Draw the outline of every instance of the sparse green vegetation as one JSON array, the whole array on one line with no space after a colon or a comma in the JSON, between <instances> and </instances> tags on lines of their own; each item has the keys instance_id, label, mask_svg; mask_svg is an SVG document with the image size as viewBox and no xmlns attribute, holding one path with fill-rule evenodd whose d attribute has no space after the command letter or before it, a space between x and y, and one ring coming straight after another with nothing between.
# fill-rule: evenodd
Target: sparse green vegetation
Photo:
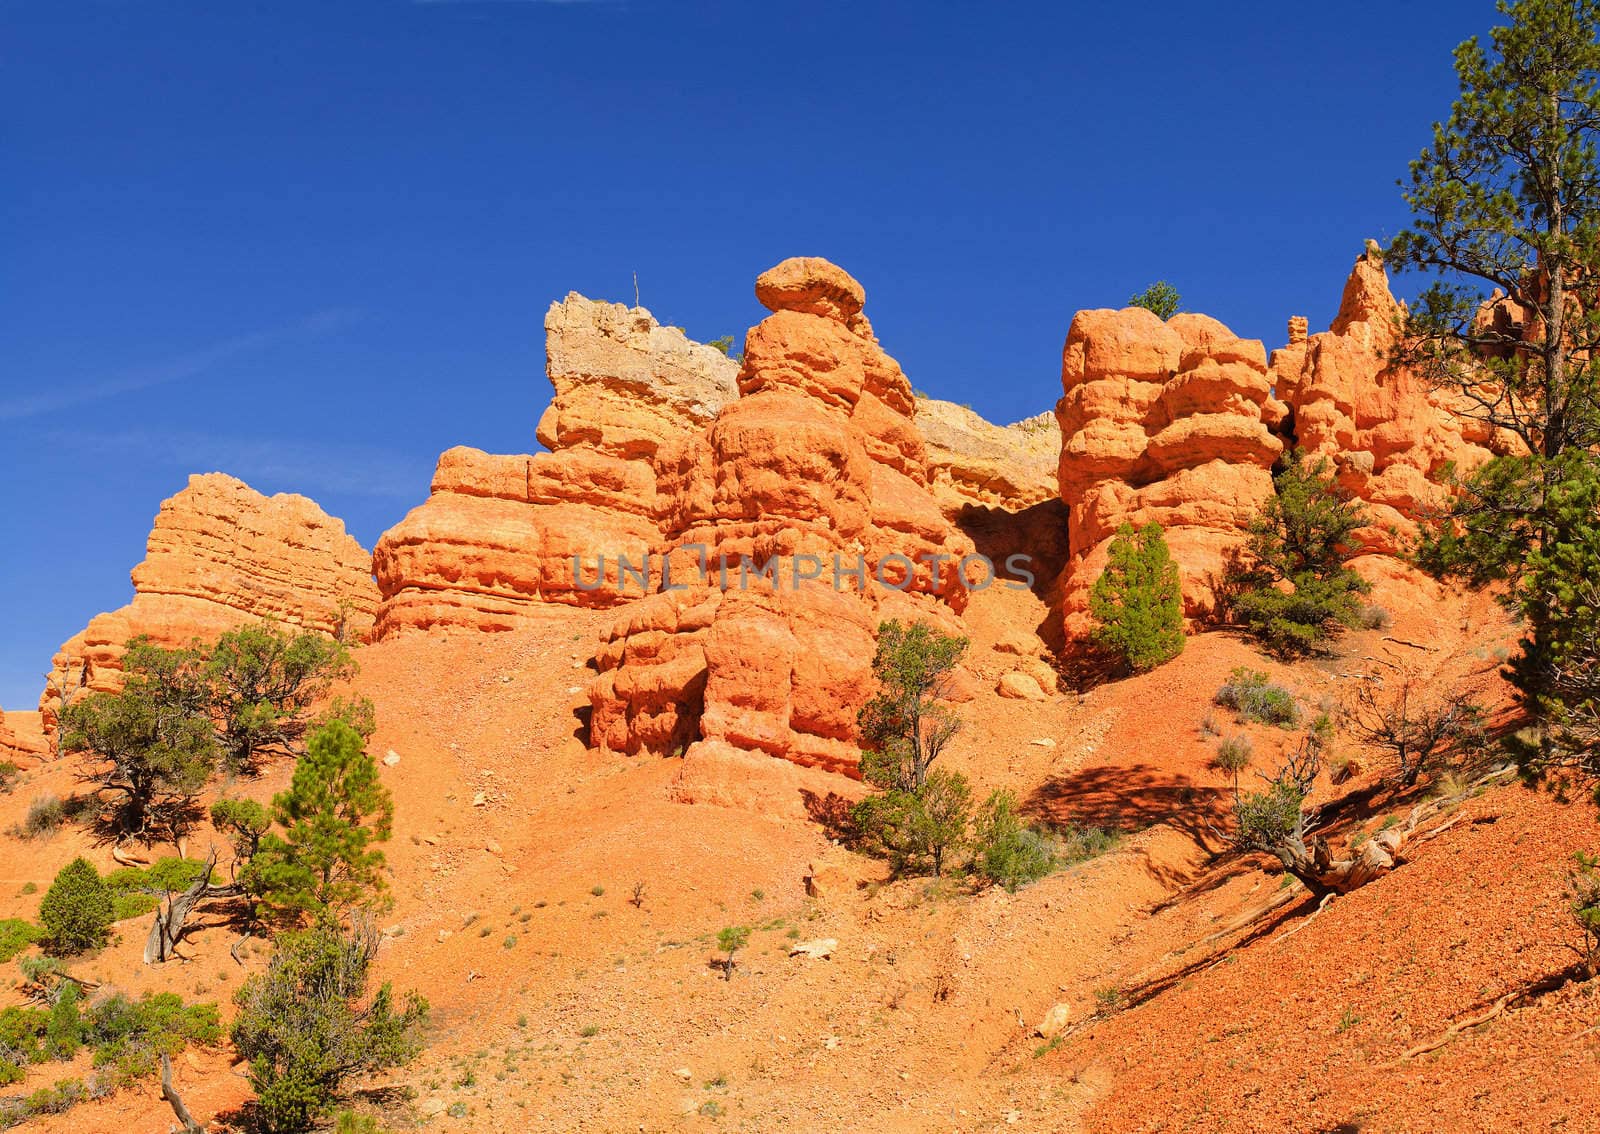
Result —
<instances>
[{"instance_id":1,"label":"sparse green vegetation","mask_svg":"<svg viewBox=\"0 0 1600 1134\"><path fill-rule=\"evenodd\" d=\"M735 965L735 954L748 944L751 931L747 926L728 926L720 930L717 936L717 946L726 956L723 966L725 979L730 981Z\"/></svg>"},{"instance_id":2,"label":"sparse green vegetation","mask_svg":"<svg viewBox=\"0 0 1600 1134\"><path fill-rule=\"evenodd\" d=\"M148 994L136 1002L118 993L86 1005L78 985L57 979L45 987L46 1008L11 1007L0 1011L0 1086L20 1081L27 1066L73 1059L84 1046L90 1049L95 1072L89 1085L70 1078L26 1097L0 1101L0 1128L39 1114L60 1113L88 1097L101 1097L155 1071L160 1054L175 1054L191 1043L214 1043L220 1035L215 1004L185 1004L174 993Z\"/></svg>"},{"instance_id":3,"label":"sparse green vegetation","mask_svg":"<svg viewBox=\"0 0 1600 1134\"><path fill-rule=\"evenodd\" d=\"M1231 672L1228 681L1218 689L1215 699L1217 704L1233 710L1241 721L1251 721L1273 725L1282 728L1292 728L1301 721L1301 709L1295 696L1282 686L1271 683L1266 673L1239 666Z\"/></svg>"},{"instance_id":4,"label":"sparse green vegetation","mask_svg":"<svg viewBox=\"0 0 1600 1134\"><path fill-rule=\"evenodd\" d=\"M1578 851L1574 856L1574 864L1567 877L1565 894L1572 919L1580 931L1582 939L1581 956L1591 975L1600 974L1600 856Z\"/></svg>"},{"instance_id":5,"label":"sparse green vegetation","mask_svg":"<svg viewBox=\"0 0 1600 1134\"><path fill-rule=\"evenodd\" d=\"M24 819L17 829L17 833L24 838L38 838L54 832L66 821L66 808L60 798L53 794L47 793L35 798L30 804Z\"/></svg>"},{"instance_id":6,"label":"sparse green vegetation","mask_svg":"<svg viewBox=\"0 0 1600 1134\"><path fill-rule=\"evenodd\" d=\"M1235 776L1248 766L1252 758L1253 745L1249 736L1240 734L1218 742L1213 762L1216 767Z\"/></svg>"},{"instance_id":7,"label":"sparse green vegetation","mask_svg":"<svg viewBox=\"0 0 1600 1134\"><path fill-rule=\"evenodd\" d=\"M23 950L44 937L44 930L24 920L15 918L0 919L0 963L7 963Z\"/></svg>"},{"instance_id":8,"label":"sparse green vegetation","mask_svg":"<svg viewBox=\"0 0 1600 1134\"><path fill-rule=\"evenodd\" d=\"M1044 877L1056 867L1058 860L1056 846L1050 837L1024 824L1018 814L1015 795L1008 791L995 791L980 807L974 823L975 866L982 877L1011 891Z\"/></svg>"}]
</instances>

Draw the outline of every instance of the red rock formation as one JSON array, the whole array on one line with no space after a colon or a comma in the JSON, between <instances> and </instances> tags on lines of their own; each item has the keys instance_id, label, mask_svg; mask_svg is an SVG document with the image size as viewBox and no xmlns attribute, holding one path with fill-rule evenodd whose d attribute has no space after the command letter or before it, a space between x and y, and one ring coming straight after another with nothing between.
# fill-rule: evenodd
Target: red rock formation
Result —
<instances>
[{"instance_id":1,"label":"red rock formation","mask_svg":"<svg viewBox=\"0 0 1600 1134\"><path fill-rule=\"evenodd\" d=\"M0 760L40 759L47 758L49 751L49 742L44 732L41 714L36 711L0 711Z\"/></svg>"},{"instance_id":2,"label":"red rock formation","mask_svg":"<svg viewBox=\"0 0 1600 1134\"><path fill-rule=\"evenodd\" d=\"M1465 473L1507 446L1488 429L1451 410L1448 396L1431 390L1424 379L1406 366L1390 364L1402 310L1391 294L1380 254L1371 247L1358 259L1344 289L1339 311L1329 331L1297 340L1295 319L1290 324L1290 345L1272 353L1270 373L1279 397L1291 410L1290 437L1309 456L1327 458L1342 485L1364 502L1372 522L1355 534L1366 552L1394 555L1415 535L1417 518L1445 503L1446 493L1440 482L1446 464Z\"/></svg>"},{"instance_id":3,"label":"red rock formation","mask_svg":"<svg viewBox=\"0 0 1600 1134\"><path fill-rule=\"evenodd\" d=\"M548 602L602 606L640 597L645 588L619 579L617 556L639 563L661 545L654 459L661 448L702 427L736 394L737 365L712 347L692 343L679 329L660 327L646 310L587 300L573 293L546 313L548 374L556 394L539 422L538 438L553 451L536 455L493 455L461 446L441 455L429 499L381 537L374 554L374 569L383 598L376 634L448 625L492 632L516 627L533 604ZM581 586L574 578L573 556L588 566ZM602 553L608 560L605 574L597 579L592 564Z\"/></svg>"},{"instance_id":4,"label":"red rock formation","mask_svg":"<svg viewBox=\"0 0 1600 1134\"><path fill-rule=\"evenodd\" d=\"M857 711L869 692L876 625L886 617L929 617L953 626L968 596L958 575L973 546L946 521L929 489L925 447L914 422L915 403L900 367L879 346L863 313L861 285L826 260L788 260L759 278L756 294L774 313L749 332L739 382L741 394L704 433L685 436L657 452L659 510L673 579L694 581L686 590L658 593L621 613L596 659L601 674L592 687L591 740L599 747L626 752L687 750L680 792L686 798L725 799L730 767L750 769L750 752L831 771L852 772L859 756L853 737ZM776 580L755 578L749 567L777 562Z\"/></svg>"},{"instance_id":5,"label":"red rock formation","mask_svg":"<svg viewBox=\"0 0 1600 1134\"><path fill-rule=\"evenodd\" d=\"M284 494L266 497L235 478L216 473L192 476L186 488L163 503L148 540L146 558L130 573L136 594L128 606L94 617L85 629L66 642L57 655L39 706L51 728L62 693L120 687L120 659L126 640L144 634L166 647L186 645L195 638L210 639L248 622L262 620L363 639L370 630L378 596L371 577L370 557L334 518L303 496Z\"/></svg>"},{"instance_id":6,"label":"red rock formation","mask_svg":"<svg viewBox=\"0 0 1600 1134\"><path fill-rule=\"evenodd\" d=\"M1283 448L1267 424L1279 415L1272 405L1262 344L1240 339L1219 322L1203 315L1180 314L1165 323L1144 308L1080 311L1072 323L1063 353L1063 396L1056 409L1063 439L1058 475L1061 498L1070 508L1070 557L1062 582L1062 606L1068 638L1088 632L1087 592L1104 567L1108 543L1121 523L1161 523L1182 576L1186 613L1200 615L1214 605L1213 583L1229 551L1243 545L1243 526L1272 490L1270 467Z\"/></svg>"}]
</instances>

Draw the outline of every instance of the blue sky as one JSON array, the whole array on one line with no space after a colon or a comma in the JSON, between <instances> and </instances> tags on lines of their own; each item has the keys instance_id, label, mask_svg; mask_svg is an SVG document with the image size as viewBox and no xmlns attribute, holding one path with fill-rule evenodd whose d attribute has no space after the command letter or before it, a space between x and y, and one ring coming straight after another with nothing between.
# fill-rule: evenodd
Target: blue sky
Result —
<instances>
[{"instance_id":1,"label":"blue sky","mask_svg":"<svg viewBox=\"0 0 1600 1134\"><path fill-rule=\"evenodd\" d=\"M754 275L787 255L826 255L863 281L875 329L918 387L1006 422L1050 407L1059 394L1059 349L1075 309L1116 305L1157 277L1178 285L1186 304L1278 346L1290 313L1325 327L1363 237L1391 235L1406 219L1395 183L1455 94L1450 49L1495 21L1490 2L1400 3L1362 15L1337 4L669 3L662 0L345 0L326 2L0 0L0 440L6 544L0 563L0 706L31 708L52 651L96 612L123 604L157 506L197 471L230 471L265 492L300 491L316 499L367 545L425 496L435 456L453 444L527 452L544 403L542 312L568 291L630 300L636 271L643 304L701 340L743 330L763 315L752 294Z\"/></svg>"}]
</instances>

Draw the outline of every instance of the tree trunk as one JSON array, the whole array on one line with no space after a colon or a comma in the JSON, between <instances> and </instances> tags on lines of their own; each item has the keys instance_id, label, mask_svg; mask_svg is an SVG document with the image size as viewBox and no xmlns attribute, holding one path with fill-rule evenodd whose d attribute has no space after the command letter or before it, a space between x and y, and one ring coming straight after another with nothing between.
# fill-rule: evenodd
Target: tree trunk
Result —
<instances>
[{"instance_id":1,"label":"tree trunk","mask_svg":"<svg viewBox=\"0 0 1600 1134\"><path fill-rule=\"evenodd\" d=\"M190 887L181 893L169 896L158 908L145 946L143 958L146 964L166 962L176 955L177 946L182 937L186 920L195 905L205 899L236 896L243 891L237 885L215 886L209 882L216 863L217 853L214 847L210 851L201 873Z\"/></svg>"},{"instance_id":2,"label":"tree trunk","mask_svg":"<svg viewBox=\"0 0 1600 1134\"><path fill-rule=\"evenodd\" d=\"M172 1084L172 1072L169 1054L164 1052L160 1055L162 1098L169 1103L186 1134L199 1134L203 1129L194 1119Z\"/></svg>"}]
</instances>

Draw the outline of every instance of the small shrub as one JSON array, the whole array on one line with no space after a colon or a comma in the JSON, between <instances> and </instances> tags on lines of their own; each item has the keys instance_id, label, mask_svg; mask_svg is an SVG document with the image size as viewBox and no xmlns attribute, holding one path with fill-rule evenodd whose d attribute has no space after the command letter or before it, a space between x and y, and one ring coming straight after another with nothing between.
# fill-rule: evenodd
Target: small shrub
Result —
<instances>
[{"instance_id":1,"label":"small shrub","mask_svg":"<svg viewBox=\"0 0 1600 1134\"><path fill-rule=\"evenodd\" d=\"M1251 760L1253 745L1249 736L1241 734L1219 742L1213 761L1214 766L1233 775L1237 775L1247 767Z\"/></svg>"},{"instance_id":2,"label":"small shrub","mask_svg":"<svg viewBox=\"0 0 1600 1134\"><path fill-rule=\"evenodd\" d=\"M0 793L10 793L20 770L17 764L8 760L0 761Z\"/></svg>"},{"instance_id":3,"label":"small shrub","mask_svg":"<svg viewBox=\"0 0 1600 1134\"><path fill-rule=\"evenodd\" d=\"M347 1110L337 1113L333 1134L388 1134L374 1117Z\"/></svg>"},{"instance_id":4,"label":"small shrub","mask_svg":"<svg viewBox=\"0 0 1600 1134\"><path fill-rule=\"evenodd\" d=\"M600 1028L596 1025L591 1024L583 1027L580 1032L580 1036L584 1038L591 1038L599 1034Z\"/></svg>"},{"instance_id":5,"label":"small shrub","mask_svg":"<svg viewBox=\"0 0 1600 1134\"><path fill-rule=\"evenodd\" d=\"M106 942L115 914L114 899L92 864L80 857L62 869L41 902L40 917L53 949L69 955L100 947Z\"/></svg>"},{"instance_id":6,"label":"small shrub","mask_svg":"<svg viewBox=\"0 0 1600 1134\"><path fill-rule=\"evenodd\" d=\"M114 1066L129 1076L153 1073L161 1054L175 1055L189 1043L210 1044L221 1038L217 1006L213 1003L186 1004L176 993L146 994L136 1001L117 993L91 1007L84 1024L84 1042L93 1047L95 1066Z\"/></svg>"},{"instance_id":7,"label":"small shrub","mask_svg":"<svg viewBox=\"0 0 1600 1134\"><path fill-rule=\"evenodd\" d=\"M1574 855L1574 865L1569 873L1565 891L1570 913L1583 938L1582 954L1591 974L1600 966L1600 856L1579 852Z\"/></svg>"},{"instance_id":8,"label":"small shrub","mask_svg":"<svg viewBox=\"0 0 1600 1134\"><path fill-rule=\"evenodd\" d=\"M12 960L17 954L43 937L43 932L37 927L21 919L8 918L0 920L0 963L6 963Z\"/></svg>"},{"instance_id":9,"label":"small shrub","mask_svg":"<svg viewBox=\"0 0 1600 1134\"><path fill-rule=\"evenodd\" d=\"M1388 610L1380 605L1373 604L1365 606L1360 617L1361 626L1368 630L1388 630L1392 624L1392 616Z\"/></svg>"},{"instance_id":10,"label":"small shrub","mask_svg":"<svg viewBox=\"0 0 1600 1134\"><path fill-rule=\"evenodd\" d=\"M1121 989L1113 985L1099 986L1093 991L1097 1003L1102 1010L1114 1011L1123 1004L1125 997Z\"/></svg>"},{"instance_id":11,"label":"small shrub","mask_svg":"<svg viewBox=\"0 0 1600 1134\"><path fill-rule=\"evenodd\" d=\"M41 1088L28 1096L25 1103L26 1113L30 1115L50 1115L64 1113L90 1096L81 1079L63 1079L52 1086Z\"/></svg>"},{"instance_id":12,"label":"small shrub","mask_svg":"<svg viewBox=\"0 0 1600 1134\"><path fill-rule=\"evenodd\" d=\"M600 885L592 886L590 893L596 897L602 897L606 892L604 887Z\"/></svg>"},{"instance_id":13,"label":"small shrub","mask_svg":"<svg viewBox=\"0 0 1600 1134\"><path fill-rule=\"evenodd\" d=\"M44 1043L44 1053L50 1059L69 1061L75 1056L83 1041L83 1024L78 1007L81 994L77 985L68 982L59 989L55 1003L49 1011L46 1024Z\"/></svg>"},{"instance_id":14,"label":"small shrub","mask_svg":"<svg viewBox=\"0 0 1600 1134\"><path fill-rule=\"evenodd\" d=\"M53 794L47 793L36 798L31 802L20 828L20 834L27 838L37 838L45 836L57 830L66 821L66 808L60 798Z\"/></svg>"},{"instance_id":15,"label":"small shrub","mask_svg":"<svg viewBox=\"0 0 1600 1134\"><path fill-rule=\"evenodd\" d=\"M1208 712L1202 720L1199 727L1201 737L1216 737L1221 735L1221 730L1215 713Z\"/></svg>"},{"instance_id":16,"label":"small shrub","mask_svg":"<svg viewBox=\"0 0 1600 1134\"><path fill-rule=\"evenodd\" d=\"M1240 719L1289 728L1299 724L1302 713L1297 700L1288 690L1270 682L1266 673L1239 666L1231 673L1228 681L1220 687L1215 697L1216 703L1234 711Z\"/></svg>"},{"instance_id":17,"label":"small shrub","mask_svg":"<svg viewBox=\"0 0 1600 1134\"><path fill-rule=\"evenodd\" d=\"M1072 866L1110 852L1116 847L1118 839L1114 832L1102 828L1069 826L1058 833L1057 846L1058 864L1065 866Z\"/></svg>"},{"instance_id":18,"label":"small shrub","mask_svg":"<svg viewBox=\"0 0 1600 1134\"><path fill-rule=\"evenodd\" d=\"M747 945L750 937L750 928L743 926L728 926L719 931L717 939L718 948L727 954L724 964L725 979L730 980L735 964L735 954Z\"/></svg>"},{"instance_id":19,"label":"small shrub","mask_svg":"<svg viewBox=\"0 0 1600 1134\"><path fill-rule=\"evenodd\" d=\"M1055 868L1057 861L1055 847L1048 837L1025 825L1018 815L1015 795L1008 791L996 791L981 805L974 823L975 866L982 877L1011 891L1044 877Z\"/></svg>"},{"instance_id":20,"label":"small shrub","mask_svg":"<svg viewBox=\"0 0 1600 1134\"><path fill-rule=\"evenodd\" d=\"M249 978L234 997L239 1010L230 1033L235 1048L250 1064L249 1082L257 1094L262 1125L273 1134L306 1130L329 1108L344 1079L354 1074L379 1071L408 1062L421 1049L420 1032L427 1020L428 1004L413 993L399 1003L387 983L369 996L366 981L378 938L368 922L360 922L348 933L325 919L309 930L281 935L267 970Z\"/></svg>"}]
</instances>

